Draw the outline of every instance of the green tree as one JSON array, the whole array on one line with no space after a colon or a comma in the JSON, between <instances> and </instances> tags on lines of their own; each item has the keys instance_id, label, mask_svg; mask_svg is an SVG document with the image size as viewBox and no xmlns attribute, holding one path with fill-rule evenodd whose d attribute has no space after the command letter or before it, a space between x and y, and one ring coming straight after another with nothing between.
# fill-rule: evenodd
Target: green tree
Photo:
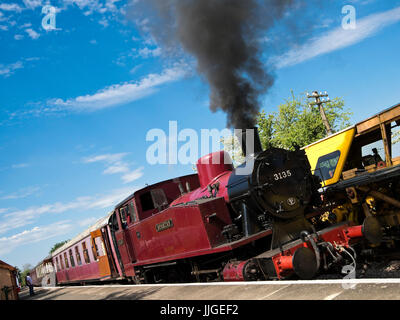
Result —
<instances>
[{"instance_id":1,"label":"green tree","mask_svg":"<svg viewBox=\"0 0 400 320\"><path fill-rule=\"evenodd\" d=\"M70 240L64 240L66 241L59 242L54 245L53 246L50 250L49 254L51 254L59 248L68 242Z\"/></svg>"},{"instance_id":2,"label":"green tree","mask_svg":"<svg viewBox=\"0 0 400 320\"><path fill-rule=\"evenodd\" d=\"M295 97L292 91L292 97L278 106L278 111L267 115L263 109L259 114L258 119L258 123L260 134L260 139L264 148L277 147L288 149L293 149L295 145L302 147L321 139L326 136L326 131L317 106L310 106L305 97ZM344 100L338 97L324 104L325 113L331 126L334 131L342 130L350 125L350 117L352 113L344 109Z\"/></svg>"},{"instance_id":3,"label":"green tree","mask_svg":"<svg viewBox=\"0 0 400 320\"><path fill-rule=\"evenodd\" d=\"M286 99L283 103L279 105L276 112L268 114L263 110L258 115L257 122L261 142L264 149L275 147L287 149L292 149L296 146L303 147L325 137L326 135L326 130L321 118L319 110L317 106L310 106L305 96L296 97L292 90L290 99ZM352 113L344 108L344 100L337 97L324 104L324 109L328 120L333 131L339 131L349 126ZM235 165L242 163L244 159L238 139L234 136L229 136L221 140L225 150L230 153Z\"/></svg>"},{"instance_id":4,"label":"green tree","mask_svg":"<svg viewBox=\"0 0 400 320\"><path fill-rule=\"evenodd\" d=\"M33 268L33 266L31 264L27 263L22 266L22 272L20 272L21 282L21 286L26 286L26 282L25 279L27 275Z\"/></svg>"},{"instance_id":5,"label":"green tree","mask_svg":"<svg viewBox=\"0 0 400 320\"><path fill-rule=\"evenodd\" d=\"M232 161L233 165L236 166L244 162L245 158L243 155L240 143L238 139L235 135L230 135L232 136L228 136L221 138L221 143L222 143L224 147L224 151L228 152L230 154Z\"/></svg>"}]
</instances>

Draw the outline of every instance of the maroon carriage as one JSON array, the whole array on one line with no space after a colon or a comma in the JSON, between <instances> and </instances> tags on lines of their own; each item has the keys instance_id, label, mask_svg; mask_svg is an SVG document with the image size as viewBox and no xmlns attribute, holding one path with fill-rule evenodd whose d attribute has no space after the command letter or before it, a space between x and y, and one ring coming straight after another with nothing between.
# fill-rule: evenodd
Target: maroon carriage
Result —
<instances>
[{"instance_id":1,"label":"maroon carriage","mask_svg":"<svg viewBox=\"0 0 400 320\"><path fill-rule=\"evenodd\" d=\"M106 217L101 219L89 228L67 243L55 251L52 255L52 261L56 270L57 282L60 284L79 283L91 281L100 281L120 279L122 275L122 271L119 265L115 263L117 255L115 251L108 224L109 219L112 213L109 213Z\"/></svg>"}]
</instances>

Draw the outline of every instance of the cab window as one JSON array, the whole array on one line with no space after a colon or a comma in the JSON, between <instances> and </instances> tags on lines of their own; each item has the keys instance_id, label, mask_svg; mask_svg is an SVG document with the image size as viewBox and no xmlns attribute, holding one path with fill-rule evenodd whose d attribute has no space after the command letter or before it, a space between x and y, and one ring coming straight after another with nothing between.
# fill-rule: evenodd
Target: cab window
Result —
<instances>
[{"instance_id":1,"label":"cab window","mask_svg":"<svg viewBox=\"0 0 400 320\"><path fill-rule=\"evenodd\" d=\"M364 167L366 167L370 165L375 165L380 162L385 160L385 154L383 140L381 140L370 144L363 146L361 150L362 158L362 163Z\"/></svg>"},{"instance_id":2,"label":"cab window","mask_svg":"<svg viewBox=\"0 0 400 320\"><path fill-rule=\"evenodd\" d=\"M153 189L152 191L151 189L151 194L153 201L155 209L156 208L160 211L164 209L168 204L168 202L165 193L163 189Z\"/></svg>"},{"instance_id":3,"label":"cab window","mask_svg":"<svg viewBox=\"0 0 400 320\"><path fill-rule=\"evenodd\" d=\"M163 189L154 189L147 192L145 193L140 196L140 200L142 208L142 211L146 211L150 210L157 209L160 211L165 208L168 204L168 202L165 193Z\"/></svg>"},{"instance_id":4,"label":"cab window","mask_svg":"<svg viewBox=\"0 0 400 320\"><path fill-rule=\"evenodd\" d=\"M115 212L114 212L111 217L110 223L109 224L111 228L114 232L119 230L119 227L117 217Z\"/></svg>"},{"instance_id":5,"label":"cab window","mask_svg":"<svg viewBox=\"0 0 400 320\"><path fill-rule=\"evenodd\" d=\"M119 212L121 224L123 229L125 229L127 225L127 207L123 207L119 209Z\"/></svg>"},{"instance_id":6,"label":"cab window","mask_svg":"<svg viewBox=\"0 0 400 320\"><path fill-rule=\"evenodd\" d=\"M338 150L323 156L319 158L315 169L315 175L320 177L322 181L328 180L333 178L336 169L340 156L340 151Z\"/></svg>"},{"instance_id":7,"label":"cab window","mask_svg":"<svg viewBox=\"0 0 400 320\"><path fill-rule=\"evenodd\" d=\"M131 201L128 206L128 210L131 222L132 223L136 222L137 219L136 212L134 204L134 201Z\"/></svg>"},{"instance_id":8,"label":"cab window","mask_svg":"<svg viewBox=\"0 0 400 320\"><path fill-rule=\"evenodd\" d=\"M150 192L143 193L145 194L140 195L140 200L142 208L142 211L146 211L151 210L155 208L153 202Z\"/></svg>"}]
</instances>

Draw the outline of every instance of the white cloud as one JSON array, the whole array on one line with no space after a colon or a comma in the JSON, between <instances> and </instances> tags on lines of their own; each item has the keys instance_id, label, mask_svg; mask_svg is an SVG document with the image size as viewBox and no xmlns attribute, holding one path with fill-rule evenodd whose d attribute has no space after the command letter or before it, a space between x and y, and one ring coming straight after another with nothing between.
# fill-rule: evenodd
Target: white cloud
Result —
<instances>
[{"instance_id":1,"label":"white cloud","mask_svg":"<svg viewBox=\"0 0 400 320\"><path fill-rule=\"evenodd\" d=\"M122 181L123 179L124 183L129 183L134 181L142 177L144 173L143 172L144 167L141 167L137 169L122 176Z\"/></svg>"},{"instance_id":2,"label":"white cloud","mask_svg":"<svg viewBox=\"0 0 400 320\"><path fill-rule=\"evenodd\" d=\"M6 65L0 64L0 75L7 77L14 73L15 71L15 70L23 68L23 64L21 61L17 61L17 62L10 64Z\"/></svg>"},{"instance_id":3,"label":"white cloud","mask_svg":"<svg viewBox=\"0 0 400 320\"><path fill-rule=\"evenodd\" d=\"M11 168L16 169L29 167L29 164L25 163L22 163L18 164L13 164L11 167Z\"/></svg>"},{"instance_id":4,"label":"white cloud","mask_svg":"<svg viewBox=\"0 0 400 320\"><path fill-rule=\"evenodd\" d=\"M84 158L83 161L85 163L90 163L104 161L108 163L114 163L121 160L124 157L129 153L117 153L115 154L106 154L89 157Z\"/></svg>"},{"instance_id":5,"label":"white cloud","mask_svg":"<svg viewBox=\"0 0 400 320\"><path fill-rule=\"evenodd\" d=\"M66 203L58 202L50 204L46 204L41 206L33 206L25 209L13 211L8 210L3 216L0 225L0 234L31 224L41 216L45 214L57 214L69 211L76 210L103 209L114 207L119 202L128 196L136 190L136 188L130 187L125 187L127 188L116 189L105 195L100 195L79 197L72 201ZM106 213L105 209L104 216Z\"/></svg>"},{"instance_id":6,"label":"white cloud","mask_svg":"<svg viewBox=\"0 0 400 320\"><path fill-rule=\"evenodd\" d=\"M97 22L102 25L104 26L102 27L108 27L109 23L107 19L104 17L102 19Z\"/></svg>"},{"instance_id":7,"label":"white cloud","mask_svg":"<svg viewBox=\"0 0 400 320\"><path fill-rule=\"evenodd\" d=\"M65 234L72 230L73 226L69 220L62 221L45 226L35 227L29 230L26 230L8 237L4 237L0 238L0 254L6 254L13 251L16 248L23 245L39 242L48 239L61 235Z\"/></svg>"},{"instance_id":8,"label":"white cloud","mask_svg":"<svg viewBox=\"0 0 400 320\"><path fill-rule=\"evenodd\" d=\"M56 111L70 110L71 111L83 111L90 112L112 107L132 102L149 95L155 92L159 86L167 83L176 81L182 78L185 73L184 68L177 66L165 70L160 74L149 74L148 76L137 82L127 82L122 84L118 84L107 87L91 95L81 96L67 100L55 99L48 101L48 105L56 107Z\"/></svg>"},{"instance_id":9,"label":"white cloud","mask_svg":"<svg viewBox=\"0 0 400 320\"><path fill-rule=\"evenodd\" d=\"M30 23L26 23L18 27L19 29L28 28L32 26L32 24Z\"/></svg>"},{"instance_id":10,"label":"white cloud","mask_svg":"<svg viewBox=\"0 0 400 320\"><path fill-rule=\"evenodd\" d=\"M400 6L391 10L379 13L373 14L364 18L357 20L356 29L350 29L346 30L341 27L339 27L308 42L302 46L293 49L281 56L272 58L269 62L273 64L278 68L286 67L300 63L321 55L329 53L355 44L362 41L367 38L372 36L382 29L388 26L400 21Z\"/></svg>"},{"instance_id":11,"label":"white cloud","mask_svg":"<svg viewBox=\"0 0 400 320\"><path fill-rule=\"evenodd\" d=\"M16 40L20 40L24 38L24 37L25 36L16 34L15 36L14 34L14 39Z\"/></svg>"},{"instance_id":12,"label":"white cloud","mask_svg":"<svg viewBox=\"0 0 400 320\"><path fill-rule=\"evenodd\" d=\"M105 174L109 174L124 173L129 171L129 167L124 163L119 163L110 166L102 172Z\"/></svg>"},{"instance_id":13,"label":"white cloud","mask_svg":"<svg viewBox=\"0 0 400 320\"><path fill-rule=\"evenodd\" d=\"M40 36L40 34L33 30L34 29L29 28L25 30L32 39L35 40L39 38Z\"/></svg>"},{"instance_id":14,"label":"white cloud","mask_svg":"<svg viewBox=\"0 0 400 320\"><path fill-rule=\"evenodd\" d=\"M18 4L14 3L1 3L0 6L0 10L9 11L21 12L22 10L22 9Z\"/></svg>"},{"instance_id":15,"label":"white cloud","mask_svg":"<svg viewBox=\"0 0 400 320\"><path fill-rule=\"evenodd\" d=\"M106 162L106 168L103 172L103 174L115 174L122 173L121 179L126 183L132 182L142 177L143 175L143 171L144 167L141 167L135 170L131 171L130 166L127 162L123 161L122 162L123 158L129 153L119 153L115 154L108 154L100 155L84 158L83 161L85 163Z\"/></svg>"},{"instance_id":16,"label":"white cloud","mask_svg":"<svg viewBox=\"0 0 400 320\"><path fill-rule=\"evenodd\" d=\"M30 196L38 192L41 189L38 187L28 187L22 189L17 192L3 196L0 197L0 200L11 200L25 198Z\"/></svg>"},{"instance_id":17,"label":"white cloud","mask_svg":"<svg viewBox=\"0 0 400 320\"><path fill-rule=\"evenodd\" d=\"M79 226L84 227L89 227L96 222L99 218L100 217L89 217L89 218L82 220L78 222Z\"/></svg>"},{"instance_id":18,"label":"white cloud","mask_svg":"<svg viewBox=\"0 0 400 320\"><path fill-rule=\"evenodd\" d=\"M43 6L42 0L23 0L24 5L25 3L25 7L26 7L33 10L37 7Z\"/></svg>"},{"instance_id":19,"label":"white cloud","mask_svg":"<svg viewBox=\"0 0 400 320\"><path fill-rule=\"evenodd\" d=\"M150 49L147 47L141 49L140 48L137 55L143 58L155 57L160 56L162 52L160 47L158 47L154 49Z\"/></svg>"}]
</instances>

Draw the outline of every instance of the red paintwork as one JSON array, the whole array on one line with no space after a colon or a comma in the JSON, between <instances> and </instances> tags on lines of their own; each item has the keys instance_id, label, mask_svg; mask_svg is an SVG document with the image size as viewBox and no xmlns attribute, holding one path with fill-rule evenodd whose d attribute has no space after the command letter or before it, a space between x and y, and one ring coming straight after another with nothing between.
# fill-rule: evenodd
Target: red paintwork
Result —
<instances>
[{"instance_id":1,"label":"red paintwork","mask_svg":"<svg viewBox=\"0 0 400 320\"><path fill-rule=\"evenodd\" d=\"M362 237L363 235L362 228L361 224L360 226L349 227L346 231L347 236L351 238L355 238Z\"/></svg>"},{"instance_id":2,"label":"red paintwork","mask_svg":"<svg viewBox=\"0 0 400 320\"><path fill-rule=\"evenodd\" d=\"M325 232L322 231L319 239L323 241L331 243L338 246L342 246L348 248L354 239L362 236L355 232L353 233L354 230L360 230L361 226L351 226L344 224ZM308 242L304 242L300 244L282 252L272 257L273 262L275 267L278 278L281 279L293 273L293 266L290 267L293 255L294 255L295 251L301 247L307 247L313 250L312 245Z\"/></svg>"},{"instance_id":3,"label":"red paintwork","mask_svg":"<svg viewBox=\"0 0 400 320\"><path fill-rule=\"evenodd\" d=\"M123 231L132 241L136 259L135 265L139 265L174 259L179 256L183 257L194 256L223 244L225 240L221 233L224 226L232 223L230 216L223 199L217 198L195 205L176 207L169 208L138 223L132 225ZM156 225L172 219L173 227L160 231L156 231ZM122 254L124 263L130 260L128 256L129 250L119 250L126 254ZM121 232L116 239L122 239ZM210 217L213 214L217 215Z\"/></svg>"},{"instance_id":4,"label":"red paintwork","mask_svg":"<svg viewBox=\"0 0 400 320\"><path fill-rule=\"evenodd\" d=\"M347 248L351 245L353 240L363 236L358 233L361 227L362 226L350 226L346 224L337 227L330 230L322 231L318 240L333 243L331 244L342 246ZM293 273L293 256L296 250L302 247L307 247L313 250L312 245L308 242L304 242L294 246L289 249L282 251L271 257L273 262L278 279L285 278ZM246 265L250 260L230 262L225 265L223 272L223 277L224 281L244 281L244 270Z\"/></svg>"},{"instance_id":5,"label":"red paintwork","mask_svg":"<svg viewBox=\"0 0 400 320\"><path fill-rule=\"evenodd\" d=\"M282 256L278 259L277 264L278 264L280 269L284 271L291 270L293 270L293 256Z\"/></svg>"},{"instance_id":6,"label":"red paintwork","mask_svg":"<svg viewBox=\"0 0 400 320\"><path fill-rule=\"evenodd\" d=\"M219 151L207 155L199 159L196 165L198 173L201 188L204 188L216 177L227 171L233 171L233 167L231 159L228 153L224 151Z\"/></svg>"},{"instance_id":7,"label":"red paintwork","mask_svg":"<svg viewBox=\"0 0 400 320\"><path fill-rule=\"evenodd\" d=\"M130 197L129 200L135 199L136 210L139 216L139 220L142 220L159 212L157 209L143 211L140 200L140 196L148 192L153 189L162 189L166 196L169 206L173 201L181 196L179 185L180 184L185 192L189 192L186 189L187 182L192 190L199 188L199 179L197 174L190 175L181 177L161 182L142 189L134 193L133 197ZM125 201L123 205L117 207L119 208L126 204L126 203L130 201Z\"/></svg>"},{"instance_id":8,"label":"red paintwork","mask_svg":"<svg viewBox=\"0 0 400 320\"><path fill-rule=\"evenodd\" d=\"M134 267L142 265L167 261L232 250L232 246L228 244L222 234L223 227L232 224L227 204L229 200L226 187L233 169L229 154L223 151L219 151L201 158L197 163L198 175L192 175L162 182L140 190L118 205L115 211L118 217L119 229L115 234L126 276L135 276ZM162 189L166 195L169 206L160 212L156 209L142 211L141 196L153 189ZM119 215L119 209L127 205L134 200L138 220L134 222L128 221L128 226L123 230ZM156 231L156 225L172 220L173 226L161 231ZM214 188L211 195L207 186L219 183L218 193ZM248 237L234 244L239 246L247 243ZM182 194L179 188L179 183L186 193ZM190 191L185 187L189 181ZM260 235L253 235L253 240ZM271 233L267 231L264 236Z\"/></svg>"},{"instance_id":9,"label":"red paintwork","mask_svg":"<svg viewBox=\"0 0 400 320\"><path fill-rule=\"evenodd\" d=\"M248 263L248 259L247 261L238 261L227 263L223 270L223 277L224 281L229 281L227 282L234 281L244 281L244 268L247 263Z\"/></svg>"},{"instance_id":10,"label":"red paintwork","mask_svg":"<svg viewBox=\"0 0 400 320\"><path fill-rule=\"evenodd\" d=\"M228 193L226 187L228 184L231 173L232 175L233 166L230 164L224 164L223 159L225 157L229 157L229 154L223 151L220 151L204 157L200 159L197 163L197 168L199 176L200 184L199 188L191 192L179 197L171 203L171 207L172 206L189 202L204 197L210 197L210 193L207 188L208 185L213 185L219 183L218 193L213 196L219 197L223 197L227 203L229 200ZM214 156L220 160L220 164L203 164L212 161L213 157ZM211 191L214 193L216 191Z\"/></svg>"},{"instance_id":11,"label":"red paintwork","mask_svg":"<svg viewBox=\"0 0 400 320\"><path fill-rule=\"evenodd\" d=\"M92 262L92 263L79 266L75 266L74 268L65 269L57 272L56 275L58 284L59 283L65 283L75 281L83 280L98 279L100 278L99 274L99 270L98 263L96 262Z\"/></svg>"},{"instance_id":12,"label":"red paintwork","mask_svg":"<svg viewBox=\"0 0 400 320\"><path fill-rule=\"evenodd\" d=\"M121 277L123 277L123 273L120 265L118 261L115 247L113 242L111 239L112 239L110 227L111 226L107 225L106 230L109 241L110 240L109 242L111 249L112 252L111 252L113 260L114 265L117 269L118 275Z\"/></svg>"}]
</instances>

